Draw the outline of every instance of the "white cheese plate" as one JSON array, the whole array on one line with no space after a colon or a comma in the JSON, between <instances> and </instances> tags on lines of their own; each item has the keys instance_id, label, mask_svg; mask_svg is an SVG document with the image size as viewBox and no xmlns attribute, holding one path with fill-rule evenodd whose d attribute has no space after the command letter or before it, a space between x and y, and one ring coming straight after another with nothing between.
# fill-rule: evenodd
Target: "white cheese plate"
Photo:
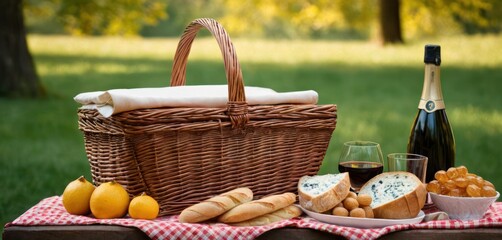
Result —
<instances>
[{"instance_id":1,"label":"white cheese plate","mask_svg":"<svg viewBox=\"0 0 502 240\"><path fill-rule=\"evenodd\" d=\"M364 218L344 217L318 213L307 210L298 205L308 216L325 223L358 228L380 228L393 225L406 224L411 224L420 223L423 219L425 215L423 211L420 211L418 215L414 218L404 219L388 219L368 218Z\"/></svg>"}]
</instances>

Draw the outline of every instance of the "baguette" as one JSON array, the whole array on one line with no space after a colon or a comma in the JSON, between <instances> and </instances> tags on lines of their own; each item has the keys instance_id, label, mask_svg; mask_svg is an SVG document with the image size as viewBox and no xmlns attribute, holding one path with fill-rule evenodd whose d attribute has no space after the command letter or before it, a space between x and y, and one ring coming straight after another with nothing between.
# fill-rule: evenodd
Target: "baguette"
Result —
<instances>
[{"instance_id":1,"label":"baguette","mask_svg":"<svg viewBox=\"0 0 502 240\"><path fill-rule=\"evenodd\" d=\"M417 216L420 211L424 206L427 194L426 190L422 183L414 174L407 172L386 172L378 175L371 179L360 189L359 194L367 194L371 196L373 200L370 206L373 208L375 218L396 219L412 218Z\"/></svg>"},{"instance_id":2,"label":"baguette","mask_svg":"<svg viewBox=\"0 0 502 240\"><path fill-rule=\"evenodd\" d=\"M296 195L293 193L285 193L278 195L273 195L239 205L220 216L218 219L219 222L228 223L233 223L245 221L265 214L273 212L279 209L283 208L292 204L296 201Z\"/></svg>"},{"instance_id":3,"label":"baguette","mask_svg":"<svg viewBox=\"0 0 502 240\"><path fill-rule=\"evenodd\" d=\"M302 210L298 207L294 205L290 205L286 207L270 213L260 216L254 218L249 220L232 224L232 225L237 226L261 226L280 221L293 218L298 217L302 214Z\"/></svg>"},{"instance_id":4,"label":"baguette","mask_svg":"<svg viewBox=\"0 0 502 240\"><path fill-rule=\"evenodd\" d=\"M195 223L205 221L216 217L231 209L240 204L251 201L253 197L252 191L248 188L238 188L233 190L219 195L199 203L191 206L187 208L182 211L179 217L179 221L183 223Z\"/></svg>"},{"instance_id":5,"label":"baguette","mask_svg":"<svg viewBox=\"0 0 502 240\"><path fill-rule=\"evenodd\" d=\"M348 173L341 173L339 174L331 174L311 176L305 176L301 178L298 183L299 201L300 205L304 208L311 211L322 213L334 208L338 204L347 197L350 191L350 181Z\"/></svg>"}]
</instances>

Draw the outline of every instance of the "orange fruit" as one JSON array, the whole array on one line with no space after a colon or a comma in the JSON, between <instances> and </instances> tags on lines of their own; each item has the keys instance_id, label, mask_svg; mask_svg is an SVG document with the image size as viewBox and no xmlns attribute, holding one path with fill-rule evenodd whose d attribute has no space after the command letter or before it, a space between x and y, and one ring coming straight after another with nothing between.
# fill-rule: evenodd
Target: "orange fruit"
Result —
<instances>
[{"instance_id":1,"label":"orange fruit","mask_svg":"<svg viewBox=\"0 0 502 240\"><path fill-rule=\"evenodd\" d=\"M62 195L62 202L64 207L68 213L76 215L86 215L90 213L90 199L92 194L95 189L95 186L89 182L82 176L77 179L69 183L65 189Z\"/></svg>"},{"instance_id":2,"label":"orange fruit","mask_svg":"<svg viewBox=\"0 0 502 240\"><path fill-rule=\"evenodd\" d=\"M144 219L151 220L155 219L158 215L159 211L159 205L157 201L153 198L149 196L144 193L143 193L139 196L134 197L129 206L129 214L131 218L138 219Z\"/></svg>"},{"instance_id":3,"label":"orange fruit","mask_svg":"<svg viewBox=\"0 0 502 240\"><path fill-rule=\"evenodd\" d=\"M129 204L129 196L125 189L118 183L114 181L104 183L97 187L93 193L90 199L90 205L91 211L96 218L102 219L119 218L124 216L127 212Z\"/></svg>"}]
</instances>

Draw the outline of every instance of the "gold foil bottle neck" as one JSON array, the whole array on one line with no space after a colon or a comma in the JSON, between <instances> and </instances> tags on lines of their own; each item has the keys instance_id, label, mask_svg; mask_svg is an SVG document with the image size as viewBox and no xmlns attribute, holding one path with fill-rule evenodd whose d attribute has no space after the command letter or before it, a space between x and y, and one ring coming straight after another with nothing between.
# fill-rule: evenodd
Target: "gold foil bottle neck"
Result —
<instances>
[{"instance_id":1,"label":"gold foil bottle neck","mask_svg":"<svg viewBox=\"0 0 502 240\"><path fill-rule=\"evenodd\" d=\"M440 66L432 64L426 64L425 69L424 82L422 94L419 104L418 108L424 110L428 112L433 112L441 109L445 109L441 87L440 76Z\"/></svg>"}]
</instances>

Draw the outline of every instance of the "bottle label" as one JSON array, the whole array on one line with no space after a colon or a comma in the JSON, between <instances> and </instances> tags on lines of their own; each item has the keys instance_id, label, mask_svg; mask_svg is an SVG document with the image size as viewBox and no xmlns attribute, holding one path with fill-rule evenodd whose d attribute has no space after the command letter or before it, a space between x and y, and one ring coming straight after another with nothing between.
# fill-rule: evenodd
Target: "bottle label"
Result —
<instances>
[{"instance_id":1,"label":"bottle label","mask_svg":"<svg viewBox=\"0 0 502 240\"><path fill-rule=\"evenodd\" d=\"M429 113L433 112L437 110L445 109L444 101L440 100L427 100L421 99L418 108L421 109L422 109Z\"/></svg>"}]
</instances>

